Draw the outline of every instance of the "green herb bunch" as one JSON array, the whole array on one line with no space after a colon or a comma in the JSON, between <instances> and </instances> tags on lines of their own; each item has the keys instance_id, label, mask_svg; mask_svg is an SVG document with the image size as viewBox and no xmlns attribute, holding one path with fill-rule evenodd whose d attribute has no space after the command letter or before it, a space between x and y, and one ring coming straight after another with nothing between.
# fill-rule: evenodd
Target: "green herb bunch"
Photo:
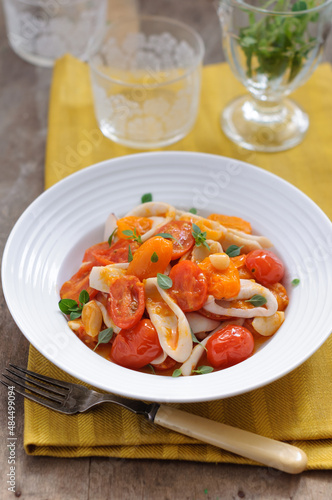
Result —
<instances>
[{"instance_id":1,"label":"green herb bunch","mask_svg":"<svg viewBox=\"0 0 332 500\"><path fill-rule=\"evenodd\" d=\"M239 43L246 57L247 73L248 78L253 78L253 71L265 75L270 80L281 76L288 70L288 84L296 77L306 60L310 51L316 44L316 38L310 36L307 30L309 23L318 21L320 15L316 12L307 14L302 12L319 5L316 0L298 0L292 5L291 0L270 0L265 4L261 5L261 9L267 9L275 2L274 12L299 12L298 16L290 16L261 14L262 18L256 21L255 13L244 8L242 10L247 12L250 25L240 30ZM258 66L253 68L257 61Z\"/></svg>"}]
</instances>

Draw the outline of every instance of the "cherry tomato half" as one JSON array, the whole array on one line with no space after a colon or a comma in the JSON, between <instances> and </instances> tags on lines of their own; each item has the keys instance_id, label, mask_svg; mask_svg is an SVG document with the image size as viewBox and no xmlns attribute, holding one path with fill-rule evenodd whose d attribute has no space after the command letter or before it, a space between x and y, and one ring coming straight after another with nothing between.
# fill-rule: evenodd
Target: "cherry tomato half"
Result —
<instances>
[{"instance_id":1,"label":"cherry tomato half","mask_svg":"<svg viewBox=\"0 0 332 500\"><path fill-rule=\"evenodd\" d=\"M207 279L208 285L208 294L214 296L217 300L233 298L240 292L240 280L238 271L232 261L226 269L222 271L215 268L208 257L198 263L199 268L202 270Z\"/></svg>"},{"instance_id":2,"label":"cherry tomato half","mask_svg":"<svg viewBox=\"0 0 332 500\"><path fill-rule=\"evenodd\" d=\"M119 239L117 242L110 246L109 246L108 242L99 243L91 247L86 250L83 258L83 262L90 262L97 266L105 266L112 263L121 263L128 262L129 244L133 255L137 249L139 245L136 241L125 239Z\"/></svg>"},{"instance_id":3,"label":"cherry tomato half","mask_svg":"<svg viewBox=\"0 0 332 500\"><path fill-rule=\"evenodd\" d=\"M130 263L127 271L128 275L133 275L137 277L141 280L157 276L158 273L164 273L171 260L172 255L173 245L171 241L160 236L155 236L144 242L134 254L133 259Z\"/></svg>"},{"instance_id":4,"label":"cherry tomato half","mask_svg":"<svg viewBox=\"0 0 332 500\"><path fill-rule=\"evenodd\" d=\"M145 308L145 295L143 283L135 276L123 276L116 279L110 286L110 293L108 305L108 313L117 327L126 329L134 327L141 319Z\"/></svg>"},{"instance_id":5,"label":"cherry tomato half","mask_svg":"<svg viewBox=\"0 0 332 500\"><path fill-rule=\"evenodd\" d=\"M197 311L203 306L207 299L208 289L207 279L199 267L194 263L190 261L184 260L175 265L171 270L169 276L172 280L173 284L169 292L172 297L184 312Z\"/></svg>"},{"instance_id":6,"label":"cherry tomato half","mask_svg":"<svg viewBox=\"0 0 332 500\"><path fill-rule=\"evenodd\" d=\"M257 249L248 253L246 257L246 266L251 273L254 279L263 285L270 285L279 282L283 278L285 269L283 264L281 260L272 252L268 250Z\"/></svg>"},{"instance_id":7,"label":"cherry tomato half","mask_svg":"<svg viewBox=\"0 0 332 500\"><path fill-rule=\"evenodd\" d=\"M207 357L208 362L216 369L224 369L239 363L250 357L253 352L254 346L254 338L250 331L246 328L234 325L229 325L214 333L206 343Z\"/></svg>"},{"instance_id":8,"label":"cherry tomato half","mask_svg":"<svg viewBox=\"0 0 332 500\"><path fill-rule=\"evenodd\" d=\"M98 291L93 288L89 287L89 278L91 270L94 264L88 262L82 264L79 270L67 281L63 284L60 290L60 299L71 299L79 302L79 296L82 291L85 290L88 292L90 299L94 298L98 292Z\"/></svg>"},{"instance_id":9,"label":"cherry tomato half","mask_svg":"<svg viewBox=\"0 0 332 500\"><path fill-rule=\"evenodd\" d=\"M158 335L152 323L149 319L143 319L132 328L121 330L114 340L111 351L110 358L115 363L127 368L138 369L148 364L162 354L162 349L160 345Z\"/></svg>"},{"instance_id":10,"label":"cherry tomato half","mask_svg":"<svg viewBox=\"0 0 332 500\"><path fill-rule=\"evenodd\" d=\"M220 214L213 214L209 215L208 219L219 222L221 225L227 228L231 228L242 231L243 232L249 234L252 232L251 225L248 221L243 220L242 218Z\"/></svg>"},{"instance_id":11,"label":"cherry tomato half","mask_svg":"<svg viewBox=\"0 0 332 500\"><path fill-rule=\"evenodd\" d=\"M192 248L195 244L195 240L192 234L192 226L191 222L185 221L176 220L172 220L160 228L157 233L167 233L173 236L172 243L173 241L173 247L172 260L178 259Z\"/></svg>"},{"instance_id":12,"label":"cherry tomato half","mask_svg":"<svg viewBox=\"0 0 332 500\"><path fill-rule=\"evenodd\" d=\"M136 231L136 235L141 235L145 233L151 229L153 223L151 219L145 217L130 216L117 220L118 231L116 235L120 238L129 238L122 232L127 230Z\"/></svg>"}]
</instances>

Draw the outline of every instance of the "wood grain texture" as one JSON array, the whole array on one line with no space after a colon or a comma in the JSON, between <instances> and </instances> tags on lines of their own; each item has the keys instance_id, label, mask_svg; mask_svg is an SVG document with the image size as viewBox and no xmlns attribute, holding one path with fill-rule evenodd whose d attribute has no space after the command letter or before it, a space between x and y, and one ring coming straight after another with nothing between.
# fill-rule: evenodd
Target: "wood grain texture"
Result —
<instances>
[{"instance_id":1,"label":"wood grain texture","mask_svg":"<svg viewBox=\"0 0 332 500\"><path fill-rule=\"evenodd\" d=\"M265 467L260 467L168 461L115 459L109 458L65 459L26 456L23 447L23 402L21 397L16 397L16 494L7 491L8 458L7 395L5 388L1 385L0 400L1 445L0 462L0 498L6 500L17 498L28 500L125 500L129 499L160 500L233 500L237 499L256 500L325 500L330 497L332 489L332 471L312 471L293 476ZM0 149L1 153L0 170L0 255L11 228L24 209L43 191L43 176L47 122L48 95L52 72L26 63L17 57L11 50L6 39L3 14L0 8ZM205 63L219 62L223 59L218 21L212 1L204 0L140 0L139 7L143 12L172 16L188 22L200 32L206 45ZM1 343L0 355L2 372L10 361L23 366L27 364L28 343L12 319L0 289L0 321ZM110 8L113 16L123 8L127 12L135 4L130 1L114 1ZM331 61L331 35L325 59Z\"/></svg>"}]
</instances>

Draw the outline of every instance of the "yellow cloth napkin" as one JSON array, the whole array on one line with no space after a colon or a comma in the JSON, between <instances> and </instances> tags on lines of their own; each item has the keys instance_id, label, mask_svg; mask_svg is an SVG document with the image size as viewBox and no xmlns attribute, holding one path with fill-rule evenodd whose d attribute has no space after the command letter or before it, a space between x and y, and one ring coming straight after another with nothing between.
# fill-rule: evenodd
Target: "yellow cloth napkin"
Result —
<instances>
[{"instance_id":1,"label":"yellow cloth napkin","mask_svg":"<svg viewBox=\"0 0 332 500\"><path fill-rule=\"evenodd\" d=\"M164 149L200 151L227 156L250 162L277 174L297 186L307 194L331 217L332 213L331 189L332 185L332 135L331 131L332 115L332 72L329 64L321 65L308 82L294 93L294 97L310 115L310 129L303 143L294 149L276 154L263 154L246 151L233 144L223 135L219 125L219 113L230 99L244 92L243 88L235 79L226 64L204 67L200 111L195 127L188 136L176 144ZM308 469L332 469L332 338L331 336L320 349L304 364L283 378L265 387L246 394L218 401L178 405L184 410L273 438L293 443L308 453ZM114 405L104 405L82 415L65 416L25 400L25 424L24 443L27 454L66 457L99 456L191 460L196 461L246 463L254 462L148 423L144 419ZM102 136L98 129L94 115L88 69L85 64L69 56L65 56L55 65L50 101L45 183L46 188L72 172L108 158L138 152L113 143ZM31 346L28 366L32 370L57 378L72 381L75 380L50 363L35 349Z\"/></svg>"}]
</instances>

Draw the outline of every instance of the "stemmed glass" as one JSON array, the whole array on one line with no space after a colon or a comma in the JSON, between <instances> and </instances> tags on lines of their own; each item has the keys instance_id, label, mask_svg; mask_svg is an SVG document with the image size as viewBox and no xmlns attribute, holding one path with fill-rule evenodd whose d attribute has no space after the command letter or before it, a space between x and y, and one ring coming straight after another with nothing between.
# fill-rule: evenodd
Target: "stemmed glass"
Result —
<instances>
[{"instance_id":1,"label":"stemmed glass","mask_svg":"<svg viewBox=\"0 0 332 500\"><path fill-rule=\"evenodd\" d=\"M218 12L222 28L224 52L234 74L248 90L249 94L237 98L228 104L222 113L221 124L226 135L236 143L247 149L268 152L287 150L301 142L309 126L309 116L293 101L286 97L296 88L304 83L311 75L321 58L325 41L329 32L332 13L332 0L219 0Z\"/></svg>"}]
</instances>

